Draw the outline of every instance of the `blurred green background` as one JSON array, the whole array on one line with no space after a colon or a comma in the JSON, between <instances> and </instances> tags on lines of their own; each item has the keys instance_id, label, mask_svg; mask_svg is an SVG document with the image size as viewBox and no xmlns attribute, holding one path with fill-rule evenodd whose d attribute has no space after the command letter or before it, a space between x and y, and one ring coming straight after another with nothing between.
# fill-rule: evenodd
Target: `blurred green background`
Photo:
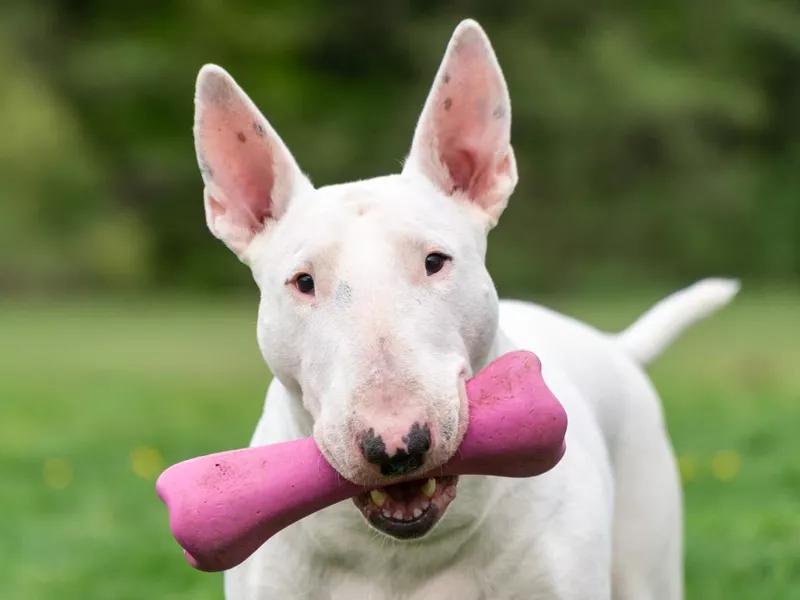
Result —
<instances>
[{"instance_id":1,"label":"blurred green background","mask_svg":"<svg viewBox=\"0 0 800 600\"><path fill-rule=\"evenodd\" d=\"M701 599L800 598L800 291L800 7L795 0L685 0L593 2L586 0L241 1L5 0L0 4L0 438L0 598L14 600L50 599L221 598L220 577L191 571L169 536L165 512L153 493L153 480L166 465L191 456L247 444L270 378L255 345L256 292L246 269L206 231L191 133L194 79L202 63L214 62L226 67L253 98L318 186L397 171L450 33L464 16L478 19L491 37L509 84L513 108L513 140L522 179L505 217L491 237L489 264L501 294L535 299L601 327L620 328L662 295L707 274L742 277L745 290L733 306L689 332L650 370L664 400L687 491L687 597Z\"/></svg>"}]
</instances>

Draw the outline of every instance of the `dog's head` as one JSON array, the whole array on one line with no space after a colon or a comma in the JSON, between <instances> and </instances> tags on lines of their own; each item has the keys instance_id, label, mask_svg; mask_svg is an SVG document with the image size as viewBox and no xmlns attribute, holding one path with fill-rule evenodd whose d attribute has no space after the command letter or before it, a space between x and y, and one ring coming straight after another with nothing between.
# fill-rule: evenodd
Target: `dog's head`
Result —
<instances>
[{"instance_id":1,"label":"dog's head","mask_svg":"<svg viewBox=\"0 0 800 600\"><path fill-rule=\"evenodd\" d=\"M455 453L468 424L464 380L487 361L497 329L497 296L484 264L487 232L495 225L518 179L510 138L510 104L505 81L486 35L474 21L461 22L452 37L417 126L410 153L401 174L316 189L302 172L285 145L248 97L225 71L215 66L203 67L197 81L195 136L197 154L205 186L205 208L209 229L251 268L261 293L257 340L273 374L301 399L313 425L313 434L326 457L345 478L366 485L380 485L442 465ZM432 527L404 527L434 507L434 524L455 492L453 480L417 485L419 503L398 497L412 493L393 486L356 501L373 524L397 537L415 537ZM395 528L377 522L382 519L399 522Z\"/></svg>"}]
</instances>

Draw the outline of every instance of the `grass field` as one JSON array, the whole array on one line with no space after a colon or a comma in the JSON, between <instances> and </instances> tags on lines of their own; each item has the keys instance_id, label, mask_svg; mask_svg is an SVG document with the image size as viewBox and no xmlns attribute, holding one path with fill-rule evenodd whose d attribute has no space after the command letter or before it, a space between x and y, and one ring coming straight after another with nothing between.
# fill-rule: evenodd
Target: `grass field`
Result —
<instances>
[{"instance_id":1,"label":"grass field","mask_svg":"<svg viewBox=\"0 0 800 600\"><path fill-rule=\"evenodd\" d=\"M77 599L221 599L221 576L198 573L187 566L168 532L165 510L153 493L154 479L165 465L199 454L245 445L258 416L269 376L257 351L254 338L255 301L92 301L63 304L0 304L0 593L2 600ZM745 291L733 306L687 333L650 371L664 399L673 438L684 472L687 513L687 573L688 599L800 599L800 293ZM642 294L634 299L606 297L580 302L551 301L546 303L603 327L621 327L657 298L659 294Z\"/></svg>"}]
</instances>

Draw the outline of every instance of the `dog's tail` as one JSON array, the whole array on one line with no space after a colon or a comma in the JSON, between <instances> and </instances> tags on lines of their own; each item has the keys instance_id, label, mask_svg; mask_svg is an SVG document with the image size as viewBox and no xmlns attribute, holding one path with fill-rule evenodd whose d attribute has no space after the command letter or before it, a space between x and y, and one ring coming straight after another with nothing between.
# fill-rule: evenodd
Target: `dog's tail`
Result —
<instances>
[{"instance_id":1,"label":"dog's tail","mask_svg":"<svg viewBox=\"0 0 800 600\"><path fill-rule=\"evenodd\" d=\"M663 299L657 303L626 329L616 335L616 339L628 355L641 365L647 365L660 355L666 347L691 325L728 304L740 289L740 281L733 279L711 278L702 280Z\"/></svg>"}]
</instances>

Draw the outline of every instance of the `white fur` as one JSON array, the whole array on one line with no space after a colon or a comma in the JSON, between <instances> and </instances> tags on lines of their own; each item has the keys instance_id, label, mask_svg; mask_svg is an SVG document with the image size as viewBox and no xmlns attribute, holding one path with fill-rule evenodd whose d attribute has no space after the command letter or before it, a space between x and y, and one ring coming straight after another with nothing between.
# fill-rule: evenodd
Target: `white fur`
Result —
<instances>
[{"instance_id":1,"label":"white fur","mask_svg":"<svg viewBox=\"0 0 800 600\"><path fill-rule=\"evenodd\" d=\"M346 477L365 484L383 481L357 451L358 433L372 427L397 446L410 423L426 421L435 433L427 468L441 464L454 454L468 419L460 389L465 378L507 351L524 347L540 355L545 379L569 413L568 450L562 462L547 474L527 480L462 476L456 498L437 527L420 541L400 543L371 530L351 501L328 508L282 531L240 566L225 574L227 600L264 600L277 598L406 600L443 599L678 600L683 597L681 489L658 397L642 368L688 325L728 302L738 289L734 282L711 280L669 297L622 334L610 335L529 302L499 301L484 264L487 233L500 216L518 179L510 137L510 105L504 80L488 39L475 21L464 21L455 31L423 111L403 174L314 189L278 136L227 73L217 67L204 67L198 79L196 145L206 187L206 209L210 228L249 265L261 292L257 340L274 377L251 444L262 445L313 435L330 462ZM426 276L423 260L433 251L454 257L439 274ZM315 296L301 294L293 283L298 272L314 276Z\"/></svg>"},{"instance_id":2,"label":"white fur","mask_svg":"<svg viewBox=\"0 0 800 600\"><path fill-rule=\"evenodd\" d=\"M618 341L625 348L629 355L641 364L646 365L656 358L684 329L729 303L741 287L737 280L712 278L701 281L686 289L674 294L658 303L632 325L618 335Z\"/></svg>"}]
</instances>

